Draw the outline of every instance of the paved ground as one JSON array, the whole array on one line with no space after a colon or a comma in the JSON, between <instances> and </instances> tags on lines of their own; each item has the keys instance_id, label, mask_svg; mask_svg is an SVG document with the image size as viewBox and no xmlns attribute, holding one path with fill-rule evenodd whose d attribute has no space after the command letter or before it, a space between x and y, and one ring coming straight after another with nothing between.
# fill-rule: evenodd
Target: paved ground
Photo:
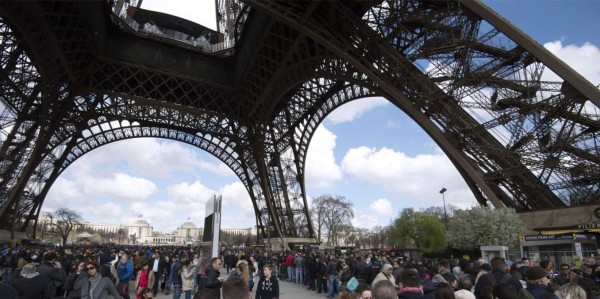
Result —
<instances>
[{"instance_id":1,"label":"paved ground","mask_svg":"<svg viewBox=\"0 0 600 299\"><path fill-rule=\"evenodd\" d=\"M293 283L280 280L279 282L280 288L280 298L287 299L312 299L317 298L321 299L326 298L326 293L317 294L315 291L307 290L305 286L300 285ZM159 299L163 299L172 298L172 292L170 295L166 295L159 293L155 298ZM253 299L255 296L256 286L258 283L258 277L255 277L255 285L253 295ZM130 298L135 299L134 294ZM180 299L184 299L183 295ZM133 291L130 292L133 294Z\"/></svg>"}]
</instances>

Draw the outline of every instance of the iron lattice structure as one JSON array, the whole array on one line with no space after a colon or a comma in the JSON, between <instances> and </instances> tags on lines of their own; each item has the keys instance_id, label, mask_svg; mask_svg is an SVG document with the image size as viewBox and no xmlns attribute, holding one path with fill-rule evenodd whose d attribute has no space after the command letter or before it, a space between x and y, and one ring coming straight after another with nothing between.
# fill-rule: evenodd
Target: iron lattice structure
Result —
<instances>
[{"instance_id":1,"label":"iron lattice structure","mask_svg":"<svg viewBox=\"0 0 600 299\"><path fill-rule=\"evenodd\" d=\"M473 0L307 1L218 0L218 33L177 17L138 9L136 1L3 1L0 5L0 98L0 217L3 227L22 222L22 229L37 219L43 200L55 180L72 162L92 150L111 142L138 137L159 137L188 143L212 154L232 169L245 185L252 200L261 237L311 240L315 237L306 202L304 170L308 145L317 127L330 112L346 102L369 96L383 96L412 118L439 144L464 178L481 205L510 206L519 212L600 202L599 106L600 90L482 3ZM550 71L556 73L562 82L548 81Z\"/></svg>"}]
</instances>

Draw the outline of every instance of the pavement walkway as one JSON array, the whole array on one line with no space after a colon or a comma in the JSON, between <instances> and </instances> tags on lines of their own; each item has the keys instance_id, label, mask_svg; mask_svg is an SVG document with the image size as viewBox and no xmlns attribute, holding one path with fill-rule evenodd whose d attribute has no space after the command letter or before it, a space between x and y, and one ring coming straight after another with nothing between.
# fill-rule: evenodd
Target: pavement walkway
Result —
<instances>
[{"instance_id":1,"label":"pavement walkway","mask_svg":"<svg viewBox=\"0 0 600 299\"><path fill-rule=\"evenodd\" d=\"M290 282L279 280L280 292L280 298L285 299L314 299L318 298L321 299L326 298L326 293L319 294L316 292L311 290L307 290L307 287L305 286ZM159 299L163 299L172 298L173 294L165 295L160 293L154 298ZM255 285L253 292L253 298L255 298L256 289L258 284L258 277L254 277ZM133 291L131 289L131 298L134 299ZM184 299L183 294L180 299ZM222 275L225 277L228 275Z\"/></svg>"}]
</instances>

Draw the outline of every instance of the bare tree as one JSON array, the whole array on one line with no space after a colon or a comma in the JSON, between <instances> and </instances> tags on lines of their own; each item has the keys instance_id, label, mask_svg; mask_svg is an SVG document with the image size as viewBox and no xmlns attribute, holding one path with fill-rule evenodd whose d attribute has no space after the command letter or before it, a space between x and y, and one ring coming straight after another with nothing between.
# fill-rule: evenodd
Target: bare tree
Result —
<instances>
[{"instance_id":1,"label":"bare tree","mask_svg":"<svg viewBox=\"0 0 600 299\"><path fill-rule=\"evenodd\" d=\"M329 195L320 195L313 200L313 205L310 210L311 214L311 219L315 226L317 236L317 240L320 244L322 234L325 224L326 206L328 199L332 197Z\"/></svg>"},{"instance_id":2,"label":"bare tree","mask_svg":"<svg viewBox=\"0 0 600 299\"><path fill-rule=\"evenodd\" d=\"M71 210L67 208L61 208L52 213L47 213L47 217L51 219L50 227L53 231L53 233L58 235L61 237L63 245L66 245L68 237L71 232L77 225L81 222L82 218L76 211ZM55 223L53 220L56 218Z\"/></svg>"}]
</instances>

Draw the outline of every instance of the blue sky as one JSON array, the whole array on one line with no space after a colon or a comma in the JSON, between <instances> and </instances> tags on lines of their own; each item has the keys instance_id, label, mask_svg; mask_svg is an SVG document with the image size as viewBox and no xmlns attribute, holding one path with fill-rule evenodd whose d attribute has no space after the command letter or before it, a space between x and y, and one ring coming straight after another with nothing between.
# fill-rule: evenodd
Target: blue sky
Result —
<instances>
[{"instance_id":1,"label":"blue sky","mask_svg":"<svg viewBox=\"0 0 600 299\"><path fill-rule=\"evenodd\" d=\"M426 208L432 206L442 206L442 198L438 192L442 186L447 188L446 203L462 208L472 207L476 202L462 178L431 138L401 111L382 99L372 98L355 101L336 109L318 129L311 143L307 160L307 191L309 198L324 194L341 195L353 202L355 210L355 226L371 228L375 225L386 225L404 208ZM132 223L140 213L159 231L170 232L189 218L199 226L203 223L205 202L214 194L221 194L224 200L223 227L249 227L256 224L252 207L243 185L224 164L196 148L177 142L155 139L136 139L119 142L102 147L79 159L62 174L50 191L42 210L48 211L67 206L77 210L87 221L107 223ZM573 67L595 84L600 84L600 14L600 1L496 1L486 3ZM214 11L205 7L190 8L189 4L173 5L178 1L168 1L168 8L179 9L171 14L194 13L187 18L209 27L214 27ZM164 11L166 2L157 0L144 0L144 7Z\"/></svg>"}]
</instances>

